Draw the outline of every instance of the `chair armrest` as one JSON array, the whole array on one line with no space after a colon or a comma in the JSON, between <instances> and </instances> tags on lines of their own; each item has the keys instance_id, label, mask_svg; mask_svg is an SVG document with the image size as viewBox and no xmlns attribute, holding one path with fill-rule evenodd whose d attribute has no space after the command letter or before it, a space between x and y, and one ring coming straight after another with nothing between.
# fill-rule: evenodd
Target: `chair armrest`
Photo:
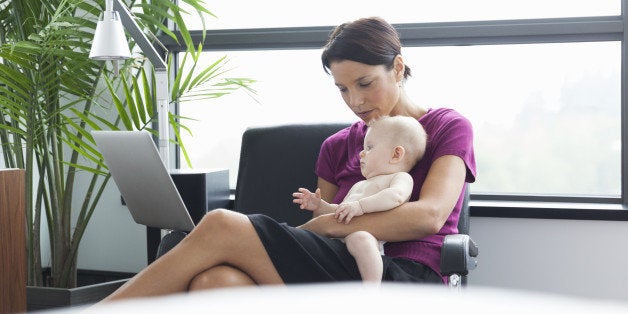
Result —
<instances>
[{"instance_id":1,"label":"chair armrest","mask_svg":"<svg viewBox=\"0 0 628 314\"><path fill-rule=\"evenodd\" d=\"M477 264L476 258L478 254L478 248L475 242L466 234L453 234L445 236L443 243L443 246L441 250L441 259L440 263L442 275L447 276L454 274L465 276L472 270L476 268Z\"/></svg>"},{"instance_id":2,"label":"chair armrest","mask_svg":"<svg viewBox=\"0 0 628 314\"><path fill-rule=\"evenodd\" d=\"M168 252L182 240L187 236L187 233L182 231L171 231L162 238L159 245L156 255L156 259L162 256Z\"/></svg>"}]
</instances>

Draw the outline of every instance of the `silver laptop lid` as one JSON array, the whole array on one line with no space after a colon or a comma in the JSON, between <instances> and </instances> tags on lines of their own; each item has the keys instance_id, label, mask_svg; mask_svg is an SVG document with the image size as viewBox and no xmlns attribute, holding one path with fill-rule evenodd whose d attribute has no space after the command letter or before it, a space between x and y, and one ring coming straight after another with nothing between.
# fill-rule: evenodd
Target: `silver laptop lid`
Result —
<instances>
[{"instance_id":1,"label":"silver laptop lid","mask_svg":"<svg viewBox=\"0 0 628 314\"><path fill-rule=\"evenodd\" d=\"M194 228L194 224L178 191L160 157L157 149L149 133L145 131L92 131L91 133L94 138L107 166L134 219L137 223L152 227L185 231L190 231Z\"/></svg>"}]
</instances>

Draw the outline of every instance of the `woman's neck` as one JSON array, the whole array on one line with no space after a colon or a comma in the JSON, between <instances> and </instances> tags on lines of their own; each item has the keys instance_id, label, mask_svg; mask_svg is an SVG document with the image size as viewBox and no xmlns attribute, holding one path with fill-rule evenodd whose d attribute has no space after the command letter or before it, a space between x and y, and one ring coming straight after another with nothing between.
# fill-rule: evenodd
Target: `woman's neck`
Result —
<instances>
[{"instance_id":1,"label":"woman's neck","mask_svg":"<svg viewBox=\"0 0 628 314\"><path fill-rule=\"evenodd\" d=\"M426 113L427 113L427 109L423 108L418 105L414 104L404 92L402 92L399 99L398 103L392 111L390 115L400 115L413 117L418 119Z\"/></svg>"}]
</instances>

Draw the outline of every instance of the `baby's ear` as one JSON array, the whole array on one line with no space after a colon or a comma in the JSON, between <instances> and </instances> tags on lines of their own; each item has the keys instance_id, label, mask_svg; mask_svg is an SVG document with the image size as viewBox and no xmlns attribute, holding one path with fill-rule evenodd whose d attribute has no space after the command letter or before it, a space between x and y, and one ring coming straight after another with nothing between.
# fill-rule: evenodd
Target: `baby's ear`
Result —
<instances>
[{"instance_id":1,"label":"baby's ear","mask_svg":"<svg viewBox=\"0 0 628 314\"><path fill-rule=\"evenodd\" d=\"M393 148L393 152L392 157L390 161L392 163L398 163L402 161L404 159L405 155L405 148L402 146L396 146Z\"/></svg>"}]
</instances>

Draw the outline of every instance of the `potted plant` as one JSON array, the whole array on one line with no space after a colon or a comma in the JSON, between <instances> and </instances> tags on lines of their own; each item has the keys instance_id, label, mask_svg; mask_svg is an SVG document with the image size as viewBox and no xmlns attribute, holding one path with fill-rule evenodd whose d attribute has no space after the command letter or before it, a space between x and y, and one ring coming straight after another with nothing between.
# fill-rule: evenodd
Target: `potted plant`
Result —
<instances>
[{"instance_id":1,"label":"potted plant","mask_svg":"<svg viewBox=\"0 0 628 314\"><path fill-rule=\"evenodd\" d=\"M28 277L28 285L73 288L76 284L76 260L80 241L110 177L88 131L95 129L146 129L153 132L155 86L151 81L153 70L139 52L121 65L120 75L113 75L112 64L88 59L92 37L98 18L104 7L104 0L91 1L75 0L0 0L0 146L4 167L26 169ZM147 31L164 34L185 42L187 49L177 70L168 62L174 79L170 82L172 102L188 97L215 98L239 88L249 89L250 80L224 78L224 57L203 70L196 67L201 51L200 45L195 47L184 22L185 12L171 0L127 1L137 20ZM50 238L50 278L43 278L40 242L40 225L43 218ZM89 174L87 193L76 194L78 171ZM211 14L205 7L203 0L184 0L201 16ZM180 31L180 38L164 26L166 21L174 23ZM171 116L170 121L177 130L186 130L179 122L180 117ZM73 197L82 200L81 208L72 208ZM183 67L193 70L177 71ZM175 142L180 139L175 131Z\"/></svg>"}]
</instances>

